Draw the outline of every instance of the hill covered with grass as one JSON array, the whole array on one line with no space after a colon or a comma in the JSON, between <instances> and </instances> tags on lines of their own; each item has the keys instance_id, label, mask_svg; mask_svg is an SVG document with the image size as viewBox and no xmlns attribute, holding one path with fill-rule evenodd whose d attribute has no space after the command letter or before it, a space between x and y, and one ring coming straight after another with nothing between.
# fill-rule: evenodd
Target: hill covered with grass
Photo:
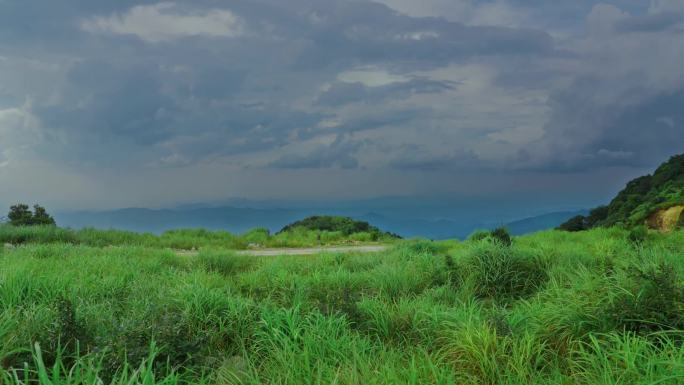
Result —
<instances>
[{"instance_id":1,"label":"hill covered with grass","mask_svg":"<svg viewBox=\"0 0 684 385\"><path fill-rule=\"evenodd\" d=\"M348 217L334 216L311 216L301 220L290 224L284 227L278 234L295 233L304 231L305 232L310 231L322 233L338 233L345 236L352 237L354 236L364 238L365 236L374 241L382 239L399 239L397 235L382 231L378 228L369 224L368 222L356 220Z\"/></svg>"},{"instance_id":2,"label":"hill covered with grass","mask_svg":"<svg viewBox=\"0 0 684 385\"><path fill-rule=\"evenodd\" d=\"M559 227L565 230L577 231L591 228L617 226L632 227L646 224L652 216L656 215L662 210L666 210L676 206L684 205L684 154L673 157L659 167L654 174L640 177L630 181L627 185L608 205L598 207L590 211L589 216L576 216ZM680 220L675 218L676 225Z\"/></svg>"},{"instance_id":3,"label":"hill covered with grass","mask_svg":"<svg viewBox=\"0 0 684 385\"><path fill-rule=\"evenodd\" d=\"M166 231L158 235L150 233L141 233L118 230L101 230L92 228L76 229L63 228L55 226L13 226L6 224L0 224L0 244L20 245L25 244L65 244L98 247L121 246L131 246L155 248L166 248L184 250L211 248L242 249L267 247L274 248L294 248L299 247L372 243L379 242L387 243L396 241L397 237L385 233L372 226L353 227L366 231L343 231L338 228L327 230L316 230L301 226L295 226L273 235L268 229L258 228L239 234L222 231L211 231L204 229L182 229Z\"/></svg>"}]
</instances>

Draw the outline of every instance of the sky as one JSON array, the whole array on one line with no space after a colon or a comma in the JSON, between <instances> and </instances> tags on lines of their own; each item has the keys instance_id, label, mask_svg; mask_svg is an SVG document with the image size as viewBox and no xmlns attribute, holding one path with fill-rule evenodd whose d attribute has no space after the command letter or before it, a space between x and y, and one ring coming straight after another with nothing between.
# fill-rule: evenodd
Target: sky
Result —
<instances>
[{"instance_id":1,"label":"sky","mask_svg":"<svg viewBox=\"0 0 684 385\"><path fill-rule=\"evenodd\" d=\"M504 200L513 196L529 205L555 195L558 206L577 207L607 200L631 178L648 172L673 154L684 152L684 0L555 1L541 0L362 0L199 0L164 2L81 0L0 0L0 204L35 201L56 209L78 209L156 206L237 198L292 200L348 200L390 196Z\"/></svg>"}]
</instances>

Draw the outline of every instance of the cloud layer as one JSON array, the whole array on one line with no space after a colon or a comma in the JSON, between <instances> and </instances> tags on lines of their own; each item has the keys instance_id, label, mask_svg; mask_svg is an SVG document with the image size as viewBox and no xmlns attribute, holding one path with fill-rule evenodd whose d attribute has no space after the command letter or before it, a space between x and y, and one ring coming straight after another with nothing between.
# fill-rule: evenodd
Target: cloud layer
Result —
<instances>
[{"instance_id":1,"label":"cloud layer","mask_svg":"<svg viewBox=\"0 0 684 385\"><path fill-rule=\"evenodd\" d=\"M208 0L149 3L130 0L118 2L70 0L60 6L31 0L0 4L0 183L12 186L6 199L16 199L40 189L21 178L35 166L49 164L55 178L78 180L79 190L60 185L57 204L75 205L86 190L112 205L145 204L156 194L167 202L200 200L235 195L289 198L316 195L370 196L418 193L473 194L509 188L497 175L536 175L543 181L550 174L578 174L589 183L597 180L598 168L613 167L622 175L638 174L684 148L684 38L684 6L678 0L636 0L552 2L537 0L316 1L310 0L217 2ZM117 196L111 190L113 174L149 192L144 194L131 188ZM329 179L348 184L349 189L312 187L293 180L321 181ZM190 175L198 186L167 188Z\"/></svg>"}]
</instances>

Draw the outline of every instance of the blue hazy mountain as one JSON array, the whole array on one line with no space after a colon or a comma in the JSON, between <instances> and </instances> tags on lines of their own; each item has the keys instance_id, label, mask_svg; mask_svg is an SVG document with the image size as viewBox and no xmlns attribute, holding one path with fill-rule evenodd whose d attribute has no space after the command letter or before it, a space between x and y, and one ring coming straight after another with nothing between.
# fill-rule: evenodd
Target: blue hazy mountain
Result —
<instances>
[{"instance_id":1,"label":"blue hazy mountain","mask_svg":"<svg viewBox=\"0 0 684 385\"><path fill-rule=\"evenodd\" d=\"M457 205L439 209L439 202L414 202L400 198L393 199L330 203L322 202L293 202L233 200L229 202L188 204L176 207L156 209L142 208L131 208L103 211L76 211L55 213L58 225L75 228L91 227L103 229L111 228L141 232L160 233L167 230L182 228L203 228L241 233L257 227L266 228L275 233L287 224L311 215L340 215L366 221L384 230L406 237L424 237L433 239L464 238L477 229L487 229L504 225L517 235L553 228L569 218L586 212L570 211L554 212L518 220L505 220L517 214L513 211L495 215L491 210L477 211L477 204L469 207ZM521 214L518 218L526 218Z\"/></svg>"},{"instance_id":2,"label":"blue hazy mountain","mask_svg":"<svg viewBox=\"0 0 684 385\"><path fill-rule=\"evenodd\" d=\"M521 235L535 232L541 230L555 228L569 219L578 215L588 215L588 210L581 210L579 211L568 211L552 213L537 216L511 222L506 224L506 228L514 235Z\"/></svg>"}]
</instances>

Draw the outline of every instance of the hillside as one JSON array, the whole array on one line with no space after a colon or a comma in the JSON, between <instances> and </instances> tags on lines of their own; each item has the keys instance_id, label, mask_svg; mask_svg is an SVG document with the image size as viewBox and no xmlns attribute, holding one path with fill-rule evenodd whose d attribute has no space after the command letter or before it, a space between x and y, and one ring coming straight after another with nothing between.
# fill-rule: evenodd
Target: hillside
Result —
<instances>
[{"instance_id":1,"label":"hillside","mask_svg":"<svg viewBox=\"0 0 684 385\"><path fill-rule=\"evenodd\" d=\"M371 240L377 240L385 238L401 238L397 235L382 231L378 228L369 224L368 222L355 220L349 217L333 216L311 216L301 220L297 221L286 226L278 234L302 231L311 231L335 233L340 233L346 236L350 236L358 234L368 234Z\"/></svg>"},{"instance_id":2,"label":"hillside","mask_svg":"<svg viewBox=\"0 0 684 385\"><path fill-rule=\"evenodd\" d=\"M510 234L518 236L555 228L570 218L579 215L584 215L588 212L585 210L580 211L567 211L550 213L523 219L507 223L504 227L509 230Z\"/></svg>"},{"instance_id":3,"label":"hillside","mask_svg":"<svg viewBox=\"0 0 684 385\"><path fill-rule=\"evenodd\" d=\"M560 229L573 230L582 230L597 227L624 226L631 227L648 223L653 227L658 220L651 220L654 216L659 217L663 211L684 204L684 154L673 157L657 169L654 174L640 177L630 181L624 189L606 206L601 206L591 210L588 216L577 216L562 225ZM679 223L679 218L668 221L676 224Z\"/></svg>"}]
</instances>

